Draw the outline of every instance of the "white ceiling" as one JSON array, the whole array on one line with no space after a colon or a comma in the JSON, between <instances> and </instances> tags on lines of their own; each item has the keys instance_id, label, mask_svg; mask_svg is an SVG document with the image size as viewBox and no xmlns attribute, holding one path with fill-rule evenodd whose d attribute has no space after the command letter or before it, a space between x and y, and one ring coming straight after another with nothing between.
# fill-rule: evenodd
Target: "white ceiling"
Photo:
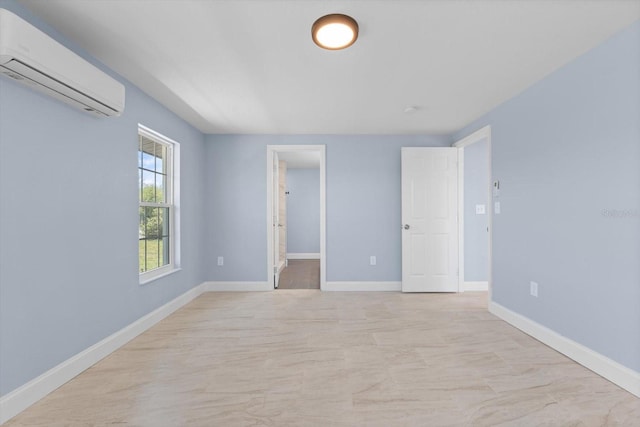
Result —
<instances>
[{"instance_id":1,"label":"white ceiling","mask_svg":"<svg viewBox=\"0 0 640 427\"><path fill-rule=\"evenodd\" d=\"M328 134L447 134L459 129L640 18L640 0L427 0L352 1L280 0L22 0L32 12L205 133ZM343 51L326 51L314 46L309 31L315 19L329 13L347 13L359 21L360 35L355 45ZM404 113L407 106L418 106L416 112Z\"/></svg>"}]
</instances>

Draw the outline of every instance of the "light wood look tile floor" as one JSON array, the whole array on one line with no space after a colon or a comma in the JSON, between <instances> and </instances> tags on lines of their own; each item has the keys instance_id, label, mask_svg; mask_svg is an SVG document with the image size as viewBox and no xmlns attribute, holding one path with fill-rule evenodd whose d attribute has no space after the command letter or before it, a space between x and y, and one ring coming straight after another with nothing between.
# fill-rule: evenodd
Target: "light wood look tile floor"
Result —
<instances>
[{"instance_id":1,"label":"light wood look tile floor","mask_svg":"<svg viewBox=\"0 0 640 427\"><path fill-rule=\"evenodd\" d=\"M206 293L10 421L8 426L305 426L640 426L640 400L609 382L487 313L485 293L444 294L356 293L283 290L259 293Z\"/></svg>"},{"instance_id":2,"label":"light wood look tile floor","mask_svg":"<svg viewBox=\"0 0 640 427\"><path fill-rule=\"evenodd\" d=\"M320 289L320 260L314 259L301 259L299 260L289 260L287 266L281 271L279 282L278 289Z\"/></svg>"}]
</instances>

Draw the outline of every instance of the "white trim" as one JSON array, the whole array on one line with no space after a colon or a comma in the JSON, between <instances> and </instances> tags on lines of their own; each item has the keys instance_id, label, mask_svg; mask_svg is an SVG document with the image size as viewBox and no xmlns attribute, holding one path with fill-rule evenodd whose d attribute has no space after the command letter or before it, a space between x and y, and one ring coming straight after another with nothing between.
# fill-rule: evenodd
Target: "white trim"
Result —
<instances>
[{"instance_id":1,"label":"white trim","mask_svg":"<svg viewBox=\"0 0 640 427\"><path fill-rule=\"evenodd\" d=\"M494 200L492 191L493 183L492 156L492 144L491 127L487 126L479 130L486 134L487 140L488 173L489 177L488 190L488 205L486 210L488 217L489 236L488 237L489 242L488 255L488 300L492 301L493 266L493 222L494 216L493 212Z\"/></svg>"},{"instance_id":2,"label":"white trim","mask_svg":"<svg viewBox=\"0 0 640 427\"><path fill-rule=\"evenodd\" d=\"M159 279L173 274L177 272L181 271L181 268L174 268L169 265L160 268L152 270L145 273L150 273L154 272L158 274L150 275L145 274L144 279L142 275L140 277L139 284L144 285L152 282Z\"/></svg>"},{"instance_id":3,"label":"white trim","mask_svg":"<svg viewBox=\"0 0 640 427\"><path fill-rule=\"evenodd\" d=\"M322 291L326 285L326 262L327 258L326 253L326 147L322 144L320 152L320 229L320 270L320 287Z\"/></svg>"},{"instance_id":4,"label":"white trim","mask_svg":"<svg viewBox=\"0 0 640 427\"><path fill-rule=\"evenodd\" d=\"M289 260L294 259L292 260L307 259L320 259L321 256L320 253L287 253L287 259Z\"/></svg>"},{"instance_id":5,"label":"white trim","mask_svg":"<svg viewBox=\"0 0 640 427\"><path fill-rule=\"evenodd\" d=\"M464 148L483 139L487 139L488 188L487 205L488 225L489 229L488 244L488 292L489 302L492 298L493 256L493 204L492 185L493 181L492 162L492 153L491 126L488 125L480 129L452 144L452 146L459 149L458 181L459 195L458 211L459 263L458 269L459 275L459 290L464 291L465 288L464 271Z\"/></svg>"},{"instance_id":6,"label":"white trim","mask_svg":"<svg viewBox=\"0 0 640 427\"><path fill-rule=\"evenodd\" d=\"M205 283L195 287L104 339L63 362L18 388L0 398L0 424L4 423L81 373L153 326L177 310L201 295L205 289Z\"/></svg>"},{"instance_id":7,"label":"white trim","mask_svg":"<svg viewBox=\"0 0 640 427\"><path fill-rule=\"evenodd\" d=\"M464 178L464 148L458 148L458 218L458 292L465 292L465 283L464 279L465 275L465 252L464 247L465 223L464 206L465 208Z\"/></svg>"},{"instance_id":8,"label":"white trim","mask_svg":"<svg viewBox=\"0 0 640 427\"><path fill-rule=\"evenodd\" d=\"M326 282L326 286L321 290L328 291L364 291L368 292L371 291L398 292L402 290L401 281L332 281L330 282Z\"/></svg>"},{"instance_id":9,"label":"white trim","mask_svg":"<svg viewBox=\"0 0 640 427\"><path fill-rule=\"evenodd\" d=\"M490 124L484 127L461 139L457 141L452 146L458 148L463 148L476 142L481 139L485 138L489 139L491 136L491 129Z\"/></svg>"},{"instance_id":10,"label":"white trim","mask_svg":"<svg viewBox=\"0 0 640 427\"><path fill-rule=\"evenodd\" d=\"M270 283L271 290L275 289L272 283L274 275L274 257L273 248L274 244L273 221L273 193L274 183L273 168L274 152L280 152L303 151L317 151L320 155L320 255L320 288L324 291L326 284L326 175L326 145L267 145L267 204L266 208L267 228L267 282Z\"/></svg>"},{"instance_id":11,"label":"white trim","mask_svg":"<svg viewBox=\"0 0 640 427\"><path fill-rule=\"evenodd\" d=\"M176 141L146 126L139 123L138 126L138 133L143 135L150 139L155 140L160 140L166 144L175 144L179 145L179 142Z\"/></svg>"},{"instance_id":12,"label":"white trim","mask_svg":"<svg viewBox=\"0 0 640 427\"><path fill-rule=\"evenodd\" d=\"M489 309L491 313L524 332L610 381L640 398L640 373L624 366L615 361L604 356L532 320L510 310L495 302L490 302Z\"/></svg>"},{"instance_id":13,"label":"white trim","mask_svg":"<svg viewBox=\"0 0 640 427\"><path fill-rule=\"evenodd\" d=\"M207 292L239 292L262 291L272 291L273 287L270 281L264 281L266 282L258 281L245 282L237 281L211 281L203 283Z\"/></svg>"},{"instance_id":14,"label":"white trim","mask_svg":"<svg viewBox=\"0 0 640 427\"><path fill-rule=\"evenodd\" d=\"M173 200L172 221L170 225L173 227L171 231L172 232L173 246L171 249L171 254L174 267L179 268L181 267L181 211L180 207L181 203L181 172L180 167L181 163L180 144L181 143L173 142L173 153L172 162L173 160L172 192Z\"/></svg>"},{"instance_id":15,"label":"white trim","mask_svg":"<svg viewBox=\"0 0 640 427\"><path fill-rule=\"evenodd\" d=\"M488 282L486 281L465 281L462 286L463 291L488 291Z\"/></svg>"}]
</instances>

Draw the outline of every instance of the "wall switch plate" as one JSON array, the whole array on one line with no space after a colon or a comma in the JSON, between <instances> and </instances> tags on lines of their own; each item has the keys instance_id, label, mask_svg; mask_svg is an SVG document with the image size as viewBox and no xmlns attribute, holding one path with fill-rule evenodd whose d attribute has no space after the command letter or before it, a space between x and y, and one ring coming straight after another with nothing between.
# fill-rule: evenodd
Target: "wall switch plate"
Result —
<instances>
[{"instance_id":1,"label":"wall switch plate","mask_svg":"<svg viewBox=\"0 0 640 427\"><path fill-rule=\"evenodd\" d=\"M217 265L219 266L223 266L224 264L224 257L220 256L217 259Z\"/></svg>"},{"instance_id":2,"label":"wall switch plate","mask_svg":"<svg viewBox=\"0 0 640 427\"><path fill-rule=\"evenodd\" d=\"M370 264L371 266L375 266L377 263L377 261L376 256L370 256Z\"/></svg>"},{"instance_id":3,"label":"wall switch plate","mask_svg":"<svg viewBox=\"0 0 640 427\"><path fill-rule=\"evenodd\" d=\"M477 215L484 215L486 212L486 208L484 204L476 204L475 207L475 211Z\"/></svg>"},{"instance_id":4,"label":"wall switch plate","mask_svg":"<svg viewBox=\"0 0 640 427\"><path fill-rule=\"evenodd\" d=\"M538 297L538 283L536 282L531 281L530 284L530 292L531 296Z\"/></svg>"},{"instance_id":5,"label":"wall switch plate","mask_svg":"<svg viewBox=\"0 0 640 427\"><path fill-rule=\"evenodd\" d=\"M500 202L495 202L494 207L494 213L496 214L500 214L501 212L501 207Z\"/></svg>"}]
</instances>

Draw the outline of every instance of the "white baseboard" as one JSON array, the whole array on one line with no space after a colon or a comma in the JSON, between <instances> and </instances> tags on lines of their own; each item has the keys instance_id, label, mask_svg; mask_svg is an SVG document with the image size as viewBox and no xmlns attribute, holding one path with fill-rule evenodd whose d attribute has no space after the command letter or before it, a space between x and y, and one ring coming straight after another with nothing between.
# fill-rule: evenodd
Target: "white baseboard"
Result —
<instances>
[{"instance_id":1,"label":"white baseboard","mask_svg":"<svg viewBox=\"0 0 640 427\"><path fill-rule=\"evenodd\" d=\"M463 291L488 291L488 282L486 281L465 281L463 284Z\"/></svg>"},{"instance_id":2,"label":"white baseboard","mask_svg":"<svg viewBox=\"0 0 640 427\"><path fill-rule=\"evenodd\" d=\"M624 366L615 361L592 350L537 323L494 302L490 302L489 307L490 312L503 320L561 353L640 398L640 373Z\"/></svg>"},{"instance_id":3,"label":"white baseboard","mask_svg":"<svg viewBox=\"0 0 640 427\"><path fill-rule=\"evenodd\" d=\"M237 291L241 292L256 291L272 291L274 288L272 283L266 281L264 282L257 281L253 282L217 281L210 281L204 283L206 291L213 292L222 292Z\"/></svg>"},{"instance_id":4,"label":"white baseboard","mask_svg":"<svg viewBox=\"0 0 640 427\"><path fill-rule=\"evenodd\" d=\"M287 253L287 259L316 259L320 259L320 253Z\"/></svg>"},{"instance_id":5,"label":"white baseboard","mask_svg":"<svg viewBox=\"0 0 640 427\"><path fill-rule=\"evenodd\" d=\"M0 424L4 423L90 367L177 310L202 294L207 288L202 284L195 287L115 333L88 348L63 362L34 379L0 398Z\"/></svg>"},{"instance_id":6,"label":"white baseboard","mask_svg":"<svg viewBox=\"0 0 640 427\"><path fill-rule=\"evenodd\" d=\"M328 281L322 289L324 291L401 291L401 282L391 281L381 281L377 282L373 281L366 282L362 281L336 281L330 282Z\"/></svg>"}]
</instances>

